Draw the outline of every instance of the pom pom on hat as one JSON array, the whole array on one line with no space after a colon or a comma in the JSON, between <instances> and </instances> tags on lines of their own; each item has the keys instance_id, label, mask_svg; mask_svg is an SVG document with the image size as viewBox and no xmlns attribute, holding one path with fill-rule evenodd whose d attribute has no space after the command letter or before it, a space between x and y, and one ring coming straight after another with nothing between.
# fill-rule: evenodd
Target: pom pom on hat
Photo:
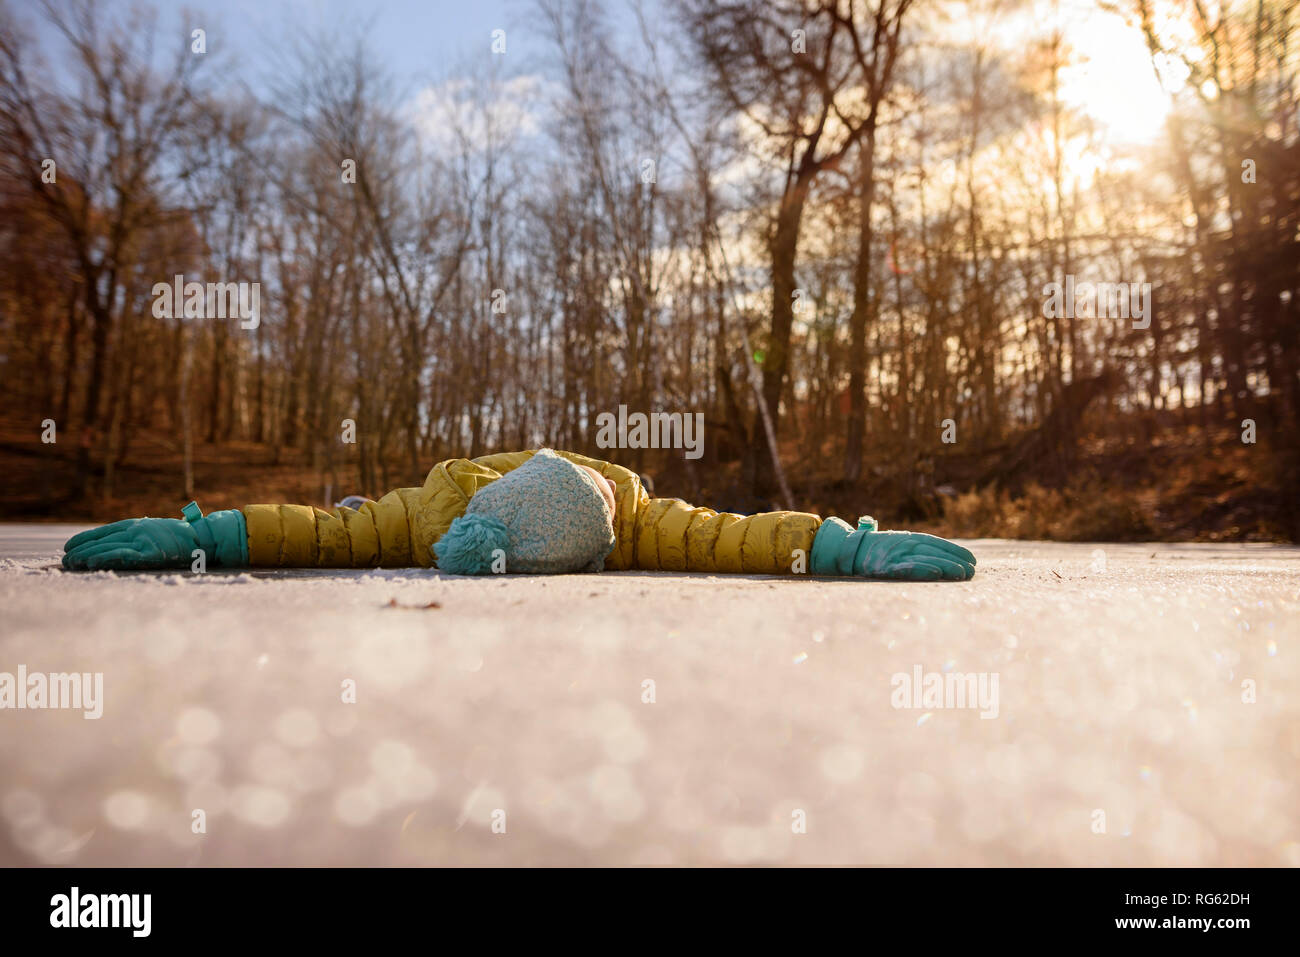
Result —
<instances>
[{"instance_id":1,"label":"pom pom on hat","mask_svg":"<svg viewBox=\"0 0 1300 957\"><path fill-rule=\"evenodd\" d=\"M472 575L488 574L492 569L493 553L499 549L504 552L509 542L509 535L506 527L498 518L483 514L466 514L454 519L448 530L434 546L439 568L451 574Z\"/></svg>"}]
</instances>

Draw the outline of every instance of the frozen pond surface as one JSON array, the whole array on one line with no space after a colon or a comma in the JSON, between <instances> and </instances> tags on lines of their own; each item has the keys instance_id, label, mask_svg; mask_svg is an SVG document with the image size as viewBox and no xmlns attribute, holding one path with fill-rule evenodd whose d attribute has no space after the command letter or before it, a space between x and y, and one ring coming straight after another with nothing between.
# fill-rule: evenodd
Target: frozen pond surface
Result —
<instances>
[{"instance_id":1,"label":"frozen pond surface","mask_svg":"<svg viewBox=\"0 0 1300 957\"><path fill-rule=\"evenodd\" d=\"M0 864L611 864L1300 865L1300 549L1246 545L1098 545L973 540L980 571L970 584L908 584L663 574L457 579L421 571L171 574L62 573L56 562L72 526L0 525L0 683L6 674L102 673L102 717L86 720L83 709L0 709ZM985 692L957 707L957 687Z\"/></svg>"}]
</instances>

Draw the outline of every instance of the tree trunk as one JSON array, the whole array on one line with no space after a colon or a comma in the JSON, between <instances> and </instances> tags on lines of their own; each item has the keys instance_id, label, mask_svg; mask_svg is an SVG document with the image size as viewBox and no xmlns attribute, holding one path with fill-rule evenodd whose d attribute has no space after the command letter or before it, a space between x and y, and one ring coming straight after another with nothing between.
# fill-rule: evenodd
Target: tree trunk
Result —
<instances>
[{"instance_id":1,"label":"tree trunk","mask_svg":"<svg viewBox=\"0 0 1300 957\"><path fill-rule=\"evenodd\" d=\"M854 271L853 309L850 321L849 382L849 411L847 420L844 467L846 481L857 482L861 476L866 407L867 326L869 317L873 234L871 212L875 190L874 159L875 137L874 111L861 147L860 174L858 188L860 205L858 248Z\"/></svg>"},{"instance_id":2,"label":"tree trunk","mask_svg":"<svg viewBox=\"0 0 1300 957\"><path fill-rule=\"evenodd\" d=\"M780 402L789 362L788 357L793 320L793 302L797 248L803 210L812 176L812 169L803 169L784 194L770 246L773 292L771 330L762 365L762 398L770 417L774 441L779 436ZM751 445L751 455L755 457L753 472L753 492L758 495L769 494L775 478L773 461L780 453L769 444L761 410L756 410L751 434L762 438L762 442Z\"/></svg>"}]
</instances>

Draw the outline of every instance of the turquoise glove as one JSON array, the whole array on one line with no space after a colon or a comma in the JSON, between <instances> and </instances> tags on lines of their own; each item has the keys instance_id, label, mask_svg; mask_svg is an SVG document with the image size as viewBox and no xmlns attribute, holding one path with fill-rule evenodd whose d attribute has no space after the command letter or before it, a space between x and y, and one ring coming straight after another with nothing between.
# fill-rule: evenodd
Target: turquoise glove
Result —
<instances>
[{"instance_id":1,"label":"turquoise glove","mask_svg":"<svg viewBox=\"0 0 1300 957\"><path fill-rule=\"evenodd\" d=\"M147 518L123 520L79 533L64 544L63 568L73 570L96 570L107 569L128 570L190 567L193 561L193 550L204 550L206 565L212 567L246 567L248 563L247 534L244 516L238 509L215 512L204 518L197 503L191 502L182 509L186 520Z\"/></svg>"},{"instance_id":2,"label":"turquoise glove","mask_svg":"<svg viewBox=\"0 0 1300 957\"><path fill-rule=\"evenodd\" d=\"M814 540L810 563L812 574L849 576L916 581L963 581L973 578L976 559L966 548L933 535L903 531L879 531L874 518L860 517L857 531L838 518L830 518L821 525Z\"/></svg>"}]
</instances>

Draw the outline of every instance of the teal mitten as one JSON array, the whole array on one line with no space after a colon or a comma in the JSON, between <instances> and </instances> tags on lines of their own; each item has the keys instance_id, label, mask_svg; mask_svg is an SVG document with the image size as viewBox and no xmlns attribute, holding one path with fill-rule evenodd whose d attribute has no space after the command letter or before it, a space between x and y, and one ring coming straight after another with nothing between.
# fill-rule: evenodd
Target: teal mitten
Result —
<instances>
[{"instance_id":1,"label":"teal mitten","mask_svg":"<svg viewBox=\"0 0 1300 957\"><path fill-rule=\"evenodd\" d=\"M966 548L933 535L903 531L879 531L875 519L865 516L860 518L856 531L839 518L830 518L823 522L814 540L810 564L812 573L820 575L856 575L862 577L917 581L963 581L973 578L976 559Z\"/></svg>"},{"instance_id":2,"label":"teal mitten","mask_svg":"<svg viewBox=\"0 0 1300 957\"><path fill-rule=\"evenodd\" d=\"M198 505L192 501L182 509L186 520L150 518L128 519L91 529L74 536L65 543L64 568L74 570L124 570L182 568L192 565L194 549L204 550L206 564L215 567L244 567L248 565L247 533L244 515L237 509L218 511L204 517Z\"/></svg>"}]
</instances>

